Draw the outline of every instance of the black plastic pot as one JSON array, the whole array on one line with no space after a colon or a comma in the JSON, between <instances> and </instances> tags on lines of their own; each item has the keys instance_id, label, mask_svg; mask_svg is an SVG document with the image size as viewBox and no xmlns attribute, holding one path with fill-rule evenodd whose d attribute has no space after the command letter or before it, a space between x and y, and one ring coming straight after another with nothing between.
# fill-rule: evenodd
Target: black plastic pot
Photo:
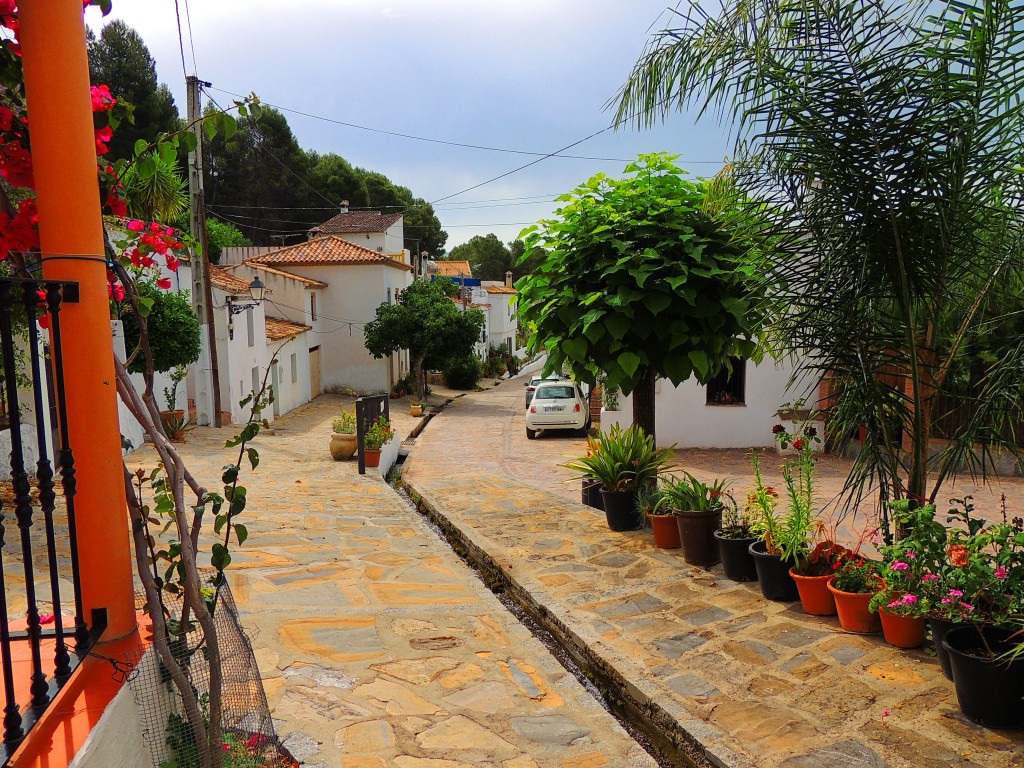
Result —
<instances>
[{"instance_id":1,"label":"black plastic pot","mask_svg":"<svg viewBox=\"0 0 1024 768\"><path fill-rule=\"evenodd\" d=\"M601 487L600 482L594 479L588 478L582 480L582 503L590 507L603 511L603 500L601 494Z\"/></svg>"},{"instance_id":2,"label":"black plastic pot","mask_svg":"<svg viewBox=\"0 0 1024 768\"><path fill-rule=\"evenodd\" d=\"M722 526L722 513L720 509L712 511L701 511L687 510L675 512L681 541L684 560L690 565L705 566L715 565L720 559L719 550L715 543L714 533Z\"/></svg>"},{"instance_id":3,"label":"black plastic pot","mask_svg":"<svg viewBox=\"0 0 1024 768\"><path fill-rule=\"evenodd\" d=\"M953 679L949 654L943 642L945 635L952 629L963 626L961 622L956 622L946 619L934 617L929 617L927 621L931 632L936 651L936 655L939 662L942 673L945 678L952 681Z\"/></svg>"},{"instance_id":4,"label":"black plastic pot","mask_svg":"<svg viewBox=\"0 0 1024 768\"><path fill-rule=\"evenodd\" d=\"M767 553L765 544L763 540L757 540L749 546L748 551L753 556L762 594L767 599L780 602L793 602L799 600L799 595L797 587L789 572L791 565L788 561L784 561L780 556Z\"/></svg>"},{"instance_id":5,"label":"black plastic pot","mask_svg":"<svg viewBox=\"0 0 1024 768\"><path fill-rule=\"evenodd\" d=\"M637 530L641 527L641 519L636 508L636 491L610 491L602 488L601 495L608 525L611 530L617 532Z\"/></svg>"},{"instance_id":6,"label":"black plastic pot","mask_svg":"<svg viewBox=\"0 0 1024 768\"><path fill-rule=\"evenodd\" d=\"M1012 661L988 657L979 633L983 633L988 645L997 656L1017 646L1017 642L1009 640L1012 631L990 626L965 625L948 630L942 642L949 654L954 683L961 712L970 719L990 727L1009 728L1024 725L1024 655Z\"/></svg>"},{"instance_id":7,"label":"black plastic pot","mask_svg":"<svg viewBox=\"0 0 1024 768\"><path fill-rule=\"evenodd\" d=\"M714 535L719 551L726 577L731 580L739 582L758 581L758 576L754 559L749 550L750 545L757 541L755 537L747 538L731 538L723 537L716 531Z\"/></svg>"}]
</instances>

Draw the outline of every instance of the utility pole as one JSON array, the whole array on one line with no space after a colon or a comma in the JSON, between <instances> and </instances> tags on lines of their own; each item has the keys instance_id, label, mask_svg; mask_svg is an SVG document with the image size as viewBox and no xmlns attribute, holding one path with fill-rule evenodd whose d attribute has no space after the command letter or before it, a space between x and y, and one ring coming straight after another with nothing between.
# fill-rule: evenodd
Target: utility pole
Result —
<instances>
[{"instance_id":1,"label":"utility pole","mask_svg":"<svg viewBox=\"0 0 1024 768\"><path fill-rule=\"evenodd\" d=\"M186 80L188 120L191 131L196 139L196 149L188 155L190 206L190 224L193 237L199 242L199 252L193 250L191 262L192 286L192 302L200 324L202 346L195 389L197 414L197 421L202 425L205 415L206 423L221 427L221 402L215 327L209 269L205 201L203 185L203 154L202 149L203 133L200 118L200 88L212 84L201 81L195 76L188 76Z\"/></svg>"}]
</instances>

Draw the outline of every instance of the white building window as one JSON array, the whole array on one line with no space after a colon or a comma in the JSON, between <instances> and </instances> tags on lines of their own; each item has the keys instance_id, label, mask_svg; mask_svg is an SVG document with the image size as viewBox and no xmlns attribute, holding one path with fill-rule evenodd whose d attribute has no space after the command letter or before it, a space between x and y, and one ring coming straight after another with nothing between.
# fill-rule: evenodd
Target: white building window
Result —
<instances>
[{"instance_id":1,"label":"white building window","mask_svg":"<svg viewBox=\"0 0 1024 768\"><path fill-rule=\"evenodd\" d=\"M298 377L297 353L292 353L290 357L290 367L291 383L297 383Z\"/></svg>"},{"instance_id":2,"label":"white building window","mask_svg":"<svg viewBox=\"0 0 1024 768\"><path fill-rule=\"evenodd\" d=\"M252 384L252 392L258 392L260 385L260 375L259 366L252 368L251 372Z\"/></svg>"},{"instance_id":3,"label":"white building window","mask_svg":"<svg viewBox=\"0 0 1024 768\"><path fill-rule=\"evenodd\" d=\"M255 346L255 332L253 312L251 307L246 310L247 339L248 345L250 347Z\"/></svg>"},{"instance_id":4,"label":"white building window","mask_svg":"<svg viewBox=\"0 0 1024 768\"><path fill-rule=\"evenodd\" d=\"M316 300L317 296L315 292L310 294L311 318L312 322L317 320L317 304Z\"/></svg>"}]
</instances>

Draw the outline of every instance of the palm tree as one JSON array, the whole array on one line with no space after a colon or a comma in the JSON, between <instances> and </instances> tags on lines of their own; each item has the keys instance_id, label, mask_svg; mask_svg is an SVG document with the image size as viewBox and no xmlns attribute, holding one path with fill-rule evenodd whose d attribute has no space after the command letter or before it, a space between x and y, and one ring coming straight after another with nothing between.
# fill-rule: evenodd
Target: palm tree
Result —
<instances>
[{"instance_id":1,"label":"palm tree","mask_svg":"<svg viewBox=\"0 0 1024 768\"><path fill-rule=\"evenodd\" d=\"M648 126L672 110L690 106L715 113L736 129L736 180L741 192L771 206L778 245L771 274L777 311L772 333L778 345L801 352L804 383L829 380L829 433L843 441L860 427L867 432L846 486L851 501L875 487L881 500L904 498L934 501L943 482L964 467L984 475L995 448L1017 451L1010 423L1021 416L1024 344L1004 331L1024 307L1017 292L1024 266L1021 178L1024 75L1024 18L1019 0L886 0L724 0L722 10L711 16L695 5L652 40L616 99L619 119ZM934 456L930 450L936 420L955 410L962 418L946 431L950 441ZM980 344L993 364L981 367L967 357Z\"/></svg>"},{"instance_id":2,"label":"palm tree","mask_svg":"<svg viewBox=\"0 0 1024 768\"><path fill-rule=\"evenodd\" d=\"M130 216L147 220L158 220L165 223L174 220L188 208L187 182L180 174L176 158L172 152L166 153L149 152L136 158L134 162L126 166L121 178L125 188L127 209Z\"/></svg>"}]
</instances>

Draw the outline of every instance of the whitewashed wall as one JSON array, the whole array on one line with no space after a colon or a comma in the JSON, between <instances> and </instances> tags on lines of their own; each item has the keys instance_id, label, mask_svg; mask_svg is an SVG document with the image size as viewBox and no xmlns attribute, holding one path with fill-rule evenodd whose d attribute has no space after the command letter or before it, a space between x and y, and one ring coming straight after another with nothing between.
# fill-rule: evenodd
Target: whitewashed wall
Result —
<instances>
[{"instance_id":1,"label":"whitewashed wall","mask_svg":"<svg viewBox=\"0 0 1024 768\"><path fill-rule=\"evenodd\" d=\"M239 401L254 389L253 369L256 369L256 388L261 383L269 360L265 331L265 308L263 304L254 306L232 317L234 328L234 339L229 338L228 324L229 314L226 304L226 293L214 287L213 293L214 312L222 411L231 413L232 422L241 423L247 420L249 411L239 405ZM253 345L249 346L247 317L251 312L253 325ZM268 411L263 414L265 418L272 419L272 413Z\"/></svg>"},{"instance_id":2,"label":"whitewashed wall","mask_svg":"<svg viewBox=\"0 0 1024 768\"><path fill-rule=\"evenodd\" d=\"M309 346L306 337L308 333L302 333L286 342L266 340L268 361L277 350L277 372L275 392L275 401L271 409L274 419L309 401L311 392L310 381Z\"/></svg>"},{"instance_id":3,"label":"whitewashed wall","mask_svg":"<svg viewBox=\"0 0 1024 768\"><path fill-rule=\"evenodd\" d=\"M785 360L778 363L766 358L759 366L747 361L744 405L706 405L706 387L691 379L677 387L664 379L658 381L656 387L656 430L659 447L674 444L681 448L742 448L775 445L771 427L779 421L776 414L781 404L797 399L802 393L788 391L787 386L794 369L793 360ZM605 429L615 422L624 427L632 423L632 397L619 395L619 412L612 413L602 412L601 426Z\"/></svg>"}]
</instances>

